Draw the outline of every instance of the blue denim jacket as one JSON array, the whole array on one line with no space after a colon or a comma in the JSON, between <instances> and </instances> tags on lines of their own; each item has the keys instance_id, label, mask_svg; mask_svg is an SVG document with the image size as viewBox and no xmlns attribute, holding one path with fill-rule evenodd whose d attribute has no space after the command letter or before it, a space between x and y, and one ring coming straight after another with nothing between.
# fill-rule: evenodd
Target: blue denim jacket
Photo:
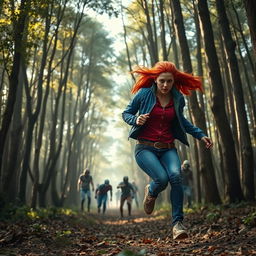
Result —
<instances>
[{"instance_id":1,"label":"blue denim jacket","mask_svg":"<svg viewBox=\"0 0 256 256\"><path fill-rule=\"evenodd\" d=\"M122 114L123 120L127 123L132 126L132 127L129 133L129 138L137 139L138 135L140 131L143 126L136 125L136 120L139 115L143 114L150 113L156 103L156 96L155 92L157 87L154 85L149 88L141 88L130 102ZM204 136L206 136L201 129L193 125L184 117L183 113L183 109L185 105L185 100L183 96L177 89L173 87L171 91L173 97L176 116L172 123L172 132L175 139L177 139L186 145L189 146L189 145L186 133L190 134L194 137L200 140Z\"/></svg>"}]
</instances>

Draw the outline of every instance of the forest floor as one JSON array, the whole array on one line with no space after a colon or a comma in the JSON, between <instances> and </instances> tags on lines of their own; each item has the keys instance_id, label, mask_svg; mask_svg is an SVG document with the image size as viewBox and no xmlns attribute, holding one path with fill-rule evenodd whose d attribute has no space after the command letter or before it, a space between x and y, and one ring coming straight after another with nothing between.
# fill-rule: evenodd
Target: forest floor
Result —
<instances>
[{"instance_id":1,"label":"forest floor","mask_svg":"<svg viewBox=\"0 0 256 256\"><path fill-rule=\"evenodd\" d=\"M170 218L169 211L165 210L155 211L152 216L147 216L141 211L134 211L133 216L120 219L119 215L117 210L108 210L105 215L93 213L73 213L67 210L60 213L48 214L46 217L31 211L28 218L0 222L0 256L5 255L13 256L16 255L65 255L112 256L116 255L121 256L157 256L180 255L220 255L224 256L235 255L256 255L256 205L242 205L223 207L223 206L211 208L207 207L201 207L200 209L187 211L184 224L188 229L190 238L178 241L172 239L172 234L170 226Z\"/></svg>"}]
</instances>

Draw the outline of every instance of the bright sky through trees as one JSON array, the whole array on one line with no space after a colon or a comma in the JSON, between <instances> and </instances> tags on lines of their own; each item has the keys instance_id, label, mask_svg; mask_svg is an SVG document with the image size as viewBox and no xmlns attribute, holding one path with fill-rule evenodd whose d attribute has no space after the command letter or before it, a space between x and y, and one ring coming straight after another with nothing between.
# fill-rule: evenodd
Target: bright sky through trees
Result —
<instances>
[{"instance_id":1,"label":"bright sky through trees","mask_svg":"<svg viewBox=\"0 0 256 256\"><path fill-rule=\"evenodd\" d=\"M108 127L104 127L104 131L107 136L115 136L115 142L110 145L108 149L104 151L104 156L110 164L106 166L105 164L100 164L101 170L97 170L100 174L100 180L94 180L96 184L101 182L105 179L108 178L113 186L115 193L117 184L122 181L124 175L129 175L129 170L122 170L120 167L120 154L118 151L118 144L121 140L122 134L121 128L116 127L117 122L120 122L122 110L115 108L111 117L108 123ZM117 56L125 47L123 37L123 26L121 16L115 17L110 17L106 14L101 15L91 11L90 16L95 18L99 22L103 25L103 28L108 32L109 38L113 39L113 48ZM116 83L118 80L118 84L123 83L127 80L128 71L127 69L127 74L121 75L117 70L117 74L114 73L112 79ZM123 4L127 4L131 1L123 1ZM114 101L118 100L118 95L114 100ZM115 205L115 202L112 202L113 206Z\"/></svg>"}]
</instances>

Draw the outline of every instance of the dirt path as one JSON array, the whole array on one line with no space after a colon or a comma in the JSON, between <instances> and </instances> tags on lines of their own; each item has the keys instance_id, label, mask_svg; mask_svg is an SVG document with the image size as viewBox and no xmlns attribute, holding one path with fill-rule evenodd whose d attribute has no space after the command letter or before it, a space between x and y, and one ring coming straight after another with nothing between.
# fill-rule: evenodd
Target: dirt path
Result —
<instances>
[{"instance_id":1,"label":"dirt path","mask_svg":"<svg viewBox=\"0 0 256 256\"><path fill-rule=\"evenodd\" d=\"M211 211L205 208L196 213L187 213L185 224L189 230L190 238L179 242L172 239L170 224L170 216L166 213L156 213L152 216L147 216L142 212L134 212L133 217L120 219L117 211L109 211L105 216L94 213L90 214L66 215L59 216L52 219L38 219L34 221L25 221L22 223L0 224L0 255L91 255L95 256L134 255L156 256L179 255L256 255L256 227L248 228L243 225L243 219L249 214L255 210L255 206L251 207L233 208Z\"/></svg>"}]
</instances>

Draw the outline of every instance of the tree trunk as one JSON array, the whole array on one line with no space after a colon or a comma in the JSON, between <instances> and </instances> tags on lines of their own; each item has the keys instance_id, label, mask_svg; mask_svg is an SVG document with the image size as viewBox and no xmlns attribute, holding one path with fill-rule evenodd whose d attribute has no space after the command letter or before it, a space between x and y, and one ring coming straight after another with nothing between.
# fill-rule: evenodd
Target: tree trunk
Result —
<instances>
[{"instance_id":1,"label":"tree trunk","mask_svg":"<svg viewBox=\"0 0 256 256\"><path fill-rule=\"evenodd\" d=\"M254 55L254 71L256 67L256 21L255 17L256 9L256 2L252 0L243 0L247 16L249 28L250 29L251 39L253 47Z\"/></svg>"},{"instance_id":2,"label":"tree trunk","mask_svg":"<svg viewBox=\"0 0 256 256\"><path fill-rule=\"evenodd\" d=\"M221 202L217 186L215 174L210 151L206 150L203 144L199 144L199 150L198 148L199 153L200 165L200 172L202 175L204 181L206 196L206 201L212 203L217 204ZM179 0L172 0L175 17L175 24L177 29L179 41L180 44L183 63L183 66L186 72L192 73L192 66L191 62L189 49L186 37L182 14ZM189 104L192 111L192 116L196 126L200 127L204 130L207 130L206 126L205 117L203 111L199 107L197 100L196 94L194 91L189 99Z\"/></svg>"},{"instance_id":3,"label":"tree trunk","mask_svg":"<svg viewBox=\"0 0 256 256\"><path fill-rule=\"evenodd\" d=\"M25 22L27 17L30 6L30 0L21 0L19 16L17 24L13 24L14 29L14 50L12 67L11 72L9 79L9 88L7 101L6 108L4 112L0 132L0 179L2 175L1 171L2 169L2 165L4 149L8 131L10 126L13 114L16 97L17 87L19 83L18 78L19 80L19 73L21 65L21 58L22 52L24 48L23 34L25 30L26 26Z\"/></svg>"},{"instance_id":4,"label":"tree trunk","mask_svg":"<svg viewBox=\"0 0 256 256\"><path fill-rule=\"evenodd\" d=\"M21 172L20 183L19 197L21 202L25 205L26 199L26 190L27 174L30 169L30 159L32 146L33 136L34 126L38 118L40 112L42 97L43 72L46 62L46 53L43 53L42 60L41 68L38 81L37 88L37 101L36 105L35 110L33 113L32 106L32 98L29 91L29 84L27 76L26 71L25 63L22 63L22 69L24 76L25 88L27 99L28 122L28 127L26 137L25 150L22 168ZM31 177L33 182L34 178Z\"/></svg>"},{"instance_id":5,"label":"tree trunk","mask_svg":"<svg viewBox=\"0 0 256 256\"><path fill-rule=\"evenodd\" d=\"M52 48L51 55L48 64L46 81L45 92L42 102L41 113L39 127L38 135L36 141L33 165L34 181L34 186L31 201L31 207L36 209L38 191L39 185L38 187L39 181L39 163L42 144L44 127L45 127L45 123L47 103L50 90L51 75L52 69L52 65L56 51L57 44L58 38L58 33L61 20L61 18L65 9L65 6L60 13L60 11L59 12L59 17L57 17L57 22L55 30L54 41ZM51 16L47 15L45 22L45 31L43 51L45 56L46 52L49 47L47 37L48 39L49 30L50 28ZM49 8L48 6L48 10L52 8L52 6ZM59 7L59 10L61 10L62 7Z\"/></svg>"},{"instance_id":6,"label":"tree trunk","mask_svg":"<svg viewBox=\"0 0 256 256\"><path fill-rule=\"evenodd\" d=\"M154 55L156 58L155 62L159 61L159 56L158 51L159 53L158 46L158 37L157 33L158 29L156 23L155 13L158 11L156 10L155 9L154 1L156 0L151 0L151 15L153 23L153 28L152 26L153 32L153 36L155 44L154 45L155 51Z\"/></svg>"},{"instance_id":7,"label":"tree trunk","mask_svg":"<svg viewBox=\"0 0 256 256\"><path fill-rule=\"evenodd\" d=\"M148 4L146 0L139 0L139 3L143 9L146 16L146 20L147 20L146 24L148 36L147 41L148 39L149 47L149 52L151 59L151 65L154 65L158 60L158 55L156 47L156 37L154 40L154 35L151 23L149 11Z\"/></svg>"},{"instance_id":8,"label":"tree trunk","mask_svg":"<svg viewBox=\"0 0 256 256\"><path fill-rule=\"evenodd\" d=\"M20 163L22 143L22 132L23 128L22 121L22 106L23 78L21 72L19 72L19 85L17 89L15 105L13 117L9 137L10 143L9 141L9 146L8 157L6 160L6 169L3 165L3 186L1 186L1 193L4 193L7 202L12 202L14 203L17 198L18 186L18 181L20 166L19 168Z\"/></svg>"},{"instance_id":9,"label":"tree trunk","mask_svg":"<svg viewBox=\"0 0 256 256\"><path fill-rule=\"evenodd\" d=\"M56 169L56 165L58 161L60 154L63 142L64 115L65 113L64 109L65 101L65 96L69 74L69 70L73 53L74 48L76 43L76 39L81 22L84 16L83 11L87 2L84 2L82 7L75 20L74 29L72 37L70 40L70 44L68 50L64 53L65 57L67 54L67 59L65 63L65 69L64 66L64 62L62 62L61 72L61 78L59 84L58 91L56 99L54 112L53 117L52 128L50 136L50 152L48 161L45 170L42 184L40 184L39 197L39 204L41 207L45 207L46 203L44 200L46 199L46 194L52 179L53 175L55 175ZM62 94L63 96L62 106L61 110L60 125L59 132L58 145L56 145L57 123L57 119L59 111L59 107L61 96Z\"/></svg>"},{"instance_id":10,"label":"tree trunk","mask_svg":"<svg viewBox=\"0 0 256 256\"><path fill-rule=\"evenodd\" d=\"M238 127L237 120L235 117L235 112L234 101L235 101L233 92L233 88L232 84L228 65L227 60L226 52L224 48L224 45L223 40L221 36L219 36L220 47L221 57L220 61L222 68L221 73L222 71L225 75L223 77L224 95L227 100L225 101L227 101L225 105L228 116L227 115L230 125L231 123L231 128L235 144L236 156L238 160L239 158L239 149L240 151L238 140ZM239 165L239 160L238 163Z\"/></svg>"},{"instance_id":11,"label":"tree trunk","mask_svg":"<svg viewBox=\"0 0 256 256\"><path fill-rule=\"evenodd\" d=\"M230 126L229 125L227 117L225 110L224 99L224 92L218 59L214 41L213 33L208 6L207 4L207 0L198 0L197 3L199 14L200 19L202 26L204 36L203 36L206 54L208 62L209 76L211 81L212 99L212 110L216 123L218 129L221 137L221 146L223 151L225 174L227 174L227 187L229 199L230 203L231 202L239 201L243 199L243 196L240 183L235 150L235 146Z\"/></svg>"},{"instance_id":12,"label":"tree trunk","mask_svg":"<svg viewBox=\"0 0 256 256\"><path fill-rule=\"evenodd\" d=\"M164 10L164 2L163 0L159 0L160 10L160 19L161 35L161 42L163 54L163 60L166 61L168 60L168 55L166 46L165 31L165 27Z\"/></svg>"},{"instance_id":13,"label":"tree trunk","mask_svg":"<svg viewBox=\"0 0 256 256\"><path fill-rule=\"evenodd\" d=\"M253 153L252 149L249 129L243 94L242 85L237 59L235 53L235 48L236 46L231 34L229 26L229 22L226 14L225 5L222 0L216 0L216 4L219 21L222 32L223 37L228 59L229 68L234 91L234 99L235 113L238 125L238 129L240 150L240 169L243 183L244 187L244 195L247 200L254 200L254 178Z\"/></svg>"},{"instance_id":14,"label":"tree trunk","mask_svg":"<svg viewBox=\"0 0 256 256\"><path fill-rule=\"evenodd\" d=\"M123 8L121 11L121 15L123 28L124 34L123 33L124 37L124 41L126 49L127 59L129 67L129 70L132 71L132 67L130 55L128 44L127 39L127 33L126 28L123 17ZM133 73L131 73L131 76L134 82L136 81L136 80Z\"/></svg>"},{"instance_id":15,"label":"tree trunk","mask_svg":"<svg viewBox=\"0 0 256 256\"><path fill-rule=\"evenodd\" d=\"M231 3L233 11L235 14L238 27L238 28L234 28L234 30L238 29L239 32L241 36L246 52L246 57L248 58L252 71L255 82L256 80L256 67L254 63L253 62L251 55L251 51L250 51L248 46L248 42L245 37L244 34L242 26L240 20L239 16L232 0ZM254 15L255 16L256 9L255 8ZM232 15L229 16L232 18Z\"/></svg>"},{"instance_id":16,"label":"tree trunk","mask_svg":"<svg viewBox=\"0 0 256 256\"><path fill-rule=\"evenodd\" d=\"M252 133L252 138L256 138L256 105L254 101L252 86L250 81L248 72L243 55L242 54L241 48L242 47L238 46L238 50L240 58L241 63L242 63L244 75L246 81L247 87L243 90L247 97L248 110L250 114L251 123ZM238 37L237 40L238 42Z\"/></svg>"}]
</instances>

